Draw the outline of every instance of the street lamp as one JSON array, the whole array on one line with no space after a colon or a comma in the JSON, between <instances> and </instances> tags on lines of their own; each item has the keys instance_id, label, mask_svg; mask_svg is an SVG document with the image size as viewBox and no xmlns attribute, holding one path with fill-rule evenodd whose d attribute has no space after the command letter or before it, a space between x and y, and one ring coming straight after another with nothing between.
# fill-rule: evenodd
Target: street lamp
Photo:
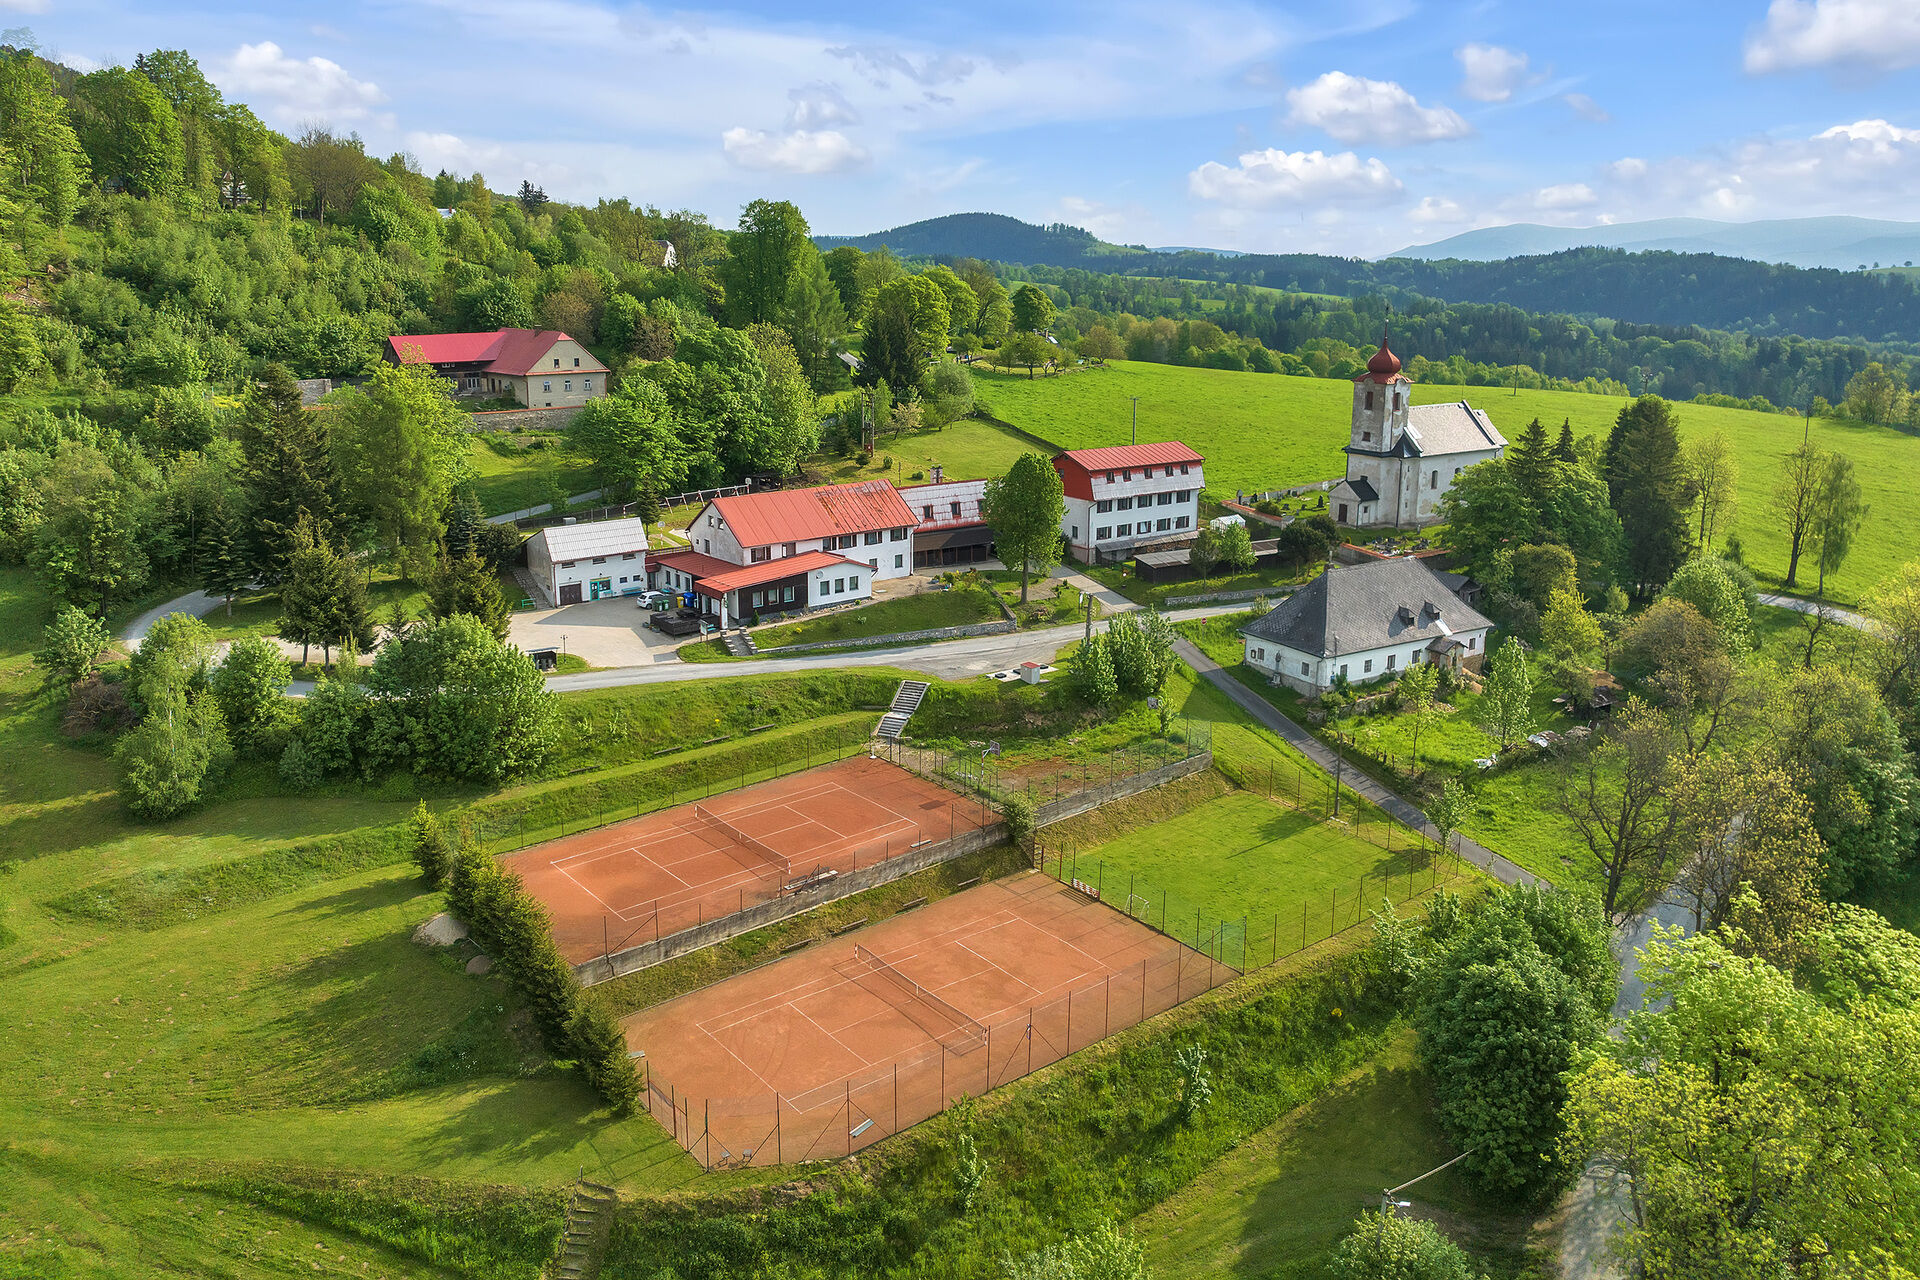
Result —
<instances>
[{"instance_id":1,"label":"street lamp","mask_svg":"<svg viewBox=\"0 0 1920 1280\"><path fill-rule=\"evenodd\" d=\"M1477 1151L1477 1146L1398 1186L1381 1190L1381 1210L1380 1239L1384 1242L1385 1223L1392 1209L1396 1208L1405 1209L1411 1207L1411 1201L1393 1199L1398 1193L1458 1163Z\"/></svg>"}]
</instances>

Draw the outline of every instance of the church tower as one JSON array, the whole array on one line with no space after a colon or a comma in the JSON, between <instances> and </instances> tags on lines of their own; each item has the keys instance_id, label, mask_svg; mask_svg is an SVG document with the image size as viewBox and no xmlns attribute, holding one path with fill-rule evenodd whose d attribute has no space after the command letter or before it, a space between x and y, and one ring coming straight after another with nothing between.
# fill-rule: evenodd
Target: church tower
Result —
<instances>
[{"instance_id":1,"label":"church tower","mask_svg":"<svg viewBox=\"0 0 1920 1280\"><path fill-rule=\"evenodd\" d=\"M1401 362L1389 348L1388 334L1384 328L1379 348L1368 361L1367 370L1354 384L1350 450L1366 453L1385 454L1393 451L1405 434L1410 396L1410 382L1401 372Z\"/></svg>"}]
</instances>

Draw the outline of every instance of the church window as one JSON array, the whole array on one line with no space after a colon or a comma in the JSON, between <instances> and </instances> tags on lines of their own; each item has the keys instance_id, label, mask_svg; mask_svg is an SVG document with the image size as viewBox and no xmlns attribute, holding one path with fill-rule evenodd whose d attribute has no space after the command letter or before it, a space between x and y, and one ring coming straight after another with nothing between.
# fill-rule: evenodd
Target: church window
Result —
<instances>
[{"instance_id":1,"label":"church window","mask_svg":"<svg viewBox=\"0 0 1920 1280\"><path fill-rule=\"evenodd\" d=\"M1373 401L1374 398L1372 389L1368 389L1365 393L1365 401L1364 408L1367 410L1372 410L1374 406Z\"/></svg>"},{"instance_id":2,"label":"church window","mask_svg":"<svg viewBox=\"0 0 1920 1280\"><path fill-rule=\"evenodd\" d=\"M1437 469L1432 471L1430 479L1430 488L1437 489L1439 473Z\"/></svg>"},{"instance_id":3,"label":"church window","mask_svg":"<svg viewBox=\"0 0 1920 1280\"><path fill-rule=\"evenodd\" d=\"M1362 442L1371 442L1371 435L1370 431L1362 431Z\"/></svg>"}]
</instances>

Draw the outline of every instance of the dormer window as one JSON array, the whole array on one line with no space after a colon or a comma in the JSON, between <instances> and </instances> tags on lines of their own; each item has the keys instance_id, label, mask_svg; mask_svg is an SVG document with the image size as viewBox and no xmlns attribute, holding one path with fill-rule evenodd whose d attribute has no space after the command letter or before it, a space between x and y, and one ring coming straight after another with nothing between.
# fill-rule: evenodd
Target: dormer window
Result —
<instances>
[{"instance_id":1,"label":"dormer window","mask_svg":"<svg viewBox=\"0 0 1920 1280\"><path fill-rule=\"evenodd\" d=\"M1403 605L1398 608L1396 617L1402 624L1410 624L1415 621L1415 616L1411 608Z\"/></svg>"}]
</instances>

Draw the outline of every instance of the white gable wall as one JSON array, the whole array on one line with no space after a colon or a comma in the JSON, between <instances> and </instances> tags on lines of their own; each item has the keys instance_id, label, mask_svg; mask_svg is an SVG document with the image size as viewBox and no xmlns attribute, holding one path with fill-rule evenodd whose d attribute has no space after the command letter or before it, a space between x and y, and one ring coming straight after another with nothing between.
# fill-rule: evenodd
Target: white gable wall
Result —
<instances>
[{"instance_id":1,"label":"white gable wall","mask_svg":"<svg viewBox=\"0 0 1920 1280\"><path fill-rule=\"evenodd\" d=\"M1330 658L1299 651L1262 638L1243 635L1243 654L1247 664L1268 674L1272 679L1308 696L1318 695L1331 687L1343 669L1349 681L1355 685L1386 679L1409 666L1430 661L1429 639L1393 644ZM1484 652L1489 628L1456 632L1452 638L1469 647L1464 654L1469 658Z\"/></svg>"}]
</instances>

